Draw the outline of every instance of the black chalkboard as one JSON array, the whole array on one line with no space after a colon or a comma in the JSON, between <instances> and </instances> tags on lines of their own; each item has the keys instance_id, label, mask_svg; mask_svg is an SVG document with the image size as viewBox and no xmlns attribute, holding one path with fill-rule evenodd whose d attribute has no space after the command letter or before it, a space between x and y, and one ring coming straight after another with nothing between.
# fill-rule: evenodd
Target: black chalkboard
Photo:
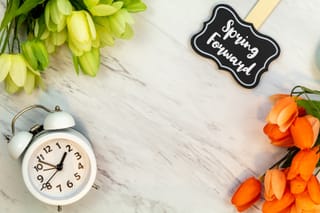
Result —
<instances>
[{"instance_id":1,"label":"black chalkboard","mask_svg":"<svg viewBox=\"0 0 320 213\"><path fill-rule=\"evenodd\" d=\"M277 43L271 38L258 32L251 23L248 23L242 20L233 9L229 5L220 4L214 8L212 16L204 25L203 29L192 37L191 44L194 50L202 56L213 59L218 64L219 68L231 72L237 82L244 87L249 88L255 87L259 82L262 73L267 71L269 64L280 55L280 49Z\"/></svg>"}]
</instances>

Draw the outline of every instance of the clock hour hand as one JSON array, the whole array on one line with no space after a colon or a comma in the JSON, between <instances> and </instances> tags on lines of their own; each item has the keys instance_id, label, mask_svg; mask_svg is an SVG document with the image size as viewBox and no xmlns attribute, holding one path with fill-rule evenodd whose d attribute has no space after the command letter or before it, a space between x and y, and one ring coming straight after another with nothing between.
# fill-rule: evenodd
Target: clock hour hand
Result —
<instances>
[{"instance_id":1,"label":"clock hour hand","mask_svg":"<svg viewBox=\"0 0 320 213\"><path fill-rule=\"evenodd\" d=\"M64 153L59 163L59 164L56 165L57 170L60 171L63 169L63 163L66 157L67 153L68 152L64 152Z\"/></svg>"}]
</instances>

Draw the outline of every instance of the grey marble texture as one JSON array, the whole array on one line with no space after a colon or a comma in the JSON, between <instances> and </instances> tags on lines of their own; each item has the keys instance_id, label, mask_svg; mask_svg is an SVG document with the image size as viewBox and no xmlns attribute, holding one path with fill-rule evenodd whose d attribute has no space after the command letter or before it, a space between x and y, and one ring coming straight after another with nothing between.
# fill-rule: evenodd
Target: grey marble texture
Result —
<instances>
[{"instance_id":1,"label":"grey marble texture","mask_svg":"<svg viewBox=\"0 0 320 213\"><path fill-rule=\"evenodd\" d=\"M42 104L52 107L58 104L76 117L77 129L82 131L92 140L99 168L96 183L100 186L99 190L92 190L81 201L63 208L63 212L80 213L94 212L125 213L221 213L237 212L230 203L230 198L237 185L248 176L262 174L273 162L284 154L285 150L272 147L262 131L269 108L268 96L275 93L288 93L297 83L319 90L320 71L316 66L315 58L320 39L320 0L282 0L278 6L262 26L260 31L274 38L281 47L281 56L269 66L269 71L263 74L260 85L253 89L244 89L235 82L229 73L218 69L214 62L200 56L193 51L190 45L190 37L200 30L203 22L209 18L213 7L218 3L227 3L234 7L241 17L245 17L254 4L253 0L238 1L234 0L222 1L202 0L198 1L184 0L145 0L149 8L146 12L134 15L136 22L134 26L135 37L129 41L118 40L114 47L102 49L101 69L96 78L75 75L70 54L63 48L59 49L51 59L50 66L45 75L45 81L48 86L47 91L38 91L30 95L21 94L9 96L0 85L0 213L41 212L56 212L56 207L46 205L38 201L29 193L22 180L20 162L12 160L8 154L5 136L10 134L10 123L13 116L23 107L34 104ZM43 120L44 113L34 110L17 122L17 130L23 130ZM253 213L262 212L259 203L246 212Z\"/></svg>"}]
</instances>

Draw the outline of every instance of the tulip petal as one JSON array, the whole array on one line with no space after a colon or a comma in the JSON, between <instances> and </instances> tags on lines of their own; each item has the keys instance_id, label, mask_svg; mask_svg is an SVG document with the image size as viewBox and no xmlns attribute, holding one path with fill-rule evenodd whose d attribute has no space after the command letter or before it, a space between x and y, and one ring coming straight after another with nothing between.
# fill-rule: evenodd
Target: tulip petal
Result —
<instances>
[{"instance_id":1,"label":"tulip petal","mask_svg":"<svg viewBox=\"0 0 320 213\"><path fill-rule=\"evenodd\" d=\"M10 76L13 81L18 87L22 87L24 85L26 78L27 70L26 68L26 64L24 58L20 55L12 55L12 59L13 63L11 64L10 73L9 71Z\"/></svg>"},{"instance_id":2,"label":"tulip petal","mask_svg":"<svg viewBox=\"0 0 320 213\"><path fill-rule=\"evenodd\" d=\"M319 204L320 204L320 186L319 181L316 176L312 176L309 180L307 186L308 192L310 196L310 197L314 203Z\"/></svg>"},{"instance_id":3,"label":"tulip petal","mask_svg":"<svg viewBox=\"0 0 320 213\"><path fill-rule=\"evenodd\" d=\"M296 146L301 149L311 148L313 146L314 140L313 130L312 127L307 118L303 117L298 117L293 123L290 128L290 131L292 135L295 146Z\"/></svg>"},{"instance_id":4,"label":"tulip petal","mask_svg":"<svg viewBox=\"0 0 320 213\"><path fill-rule=\"evenodd\" d=\"M299 194L298 194L294 197L296 197L296 205L298 209L301 209L305 211L311 211L315 209L316 205L311 199L307 191L304 192Z\"/></svg>"},{"instance_id":5,"label":"tulip petal","mask_svg":"<svg viewBox=\"0 0 320 213\"><path fill-rule=\"evenodd\" d=\"M294 157L291 164L287 177L288 180L292 180L294 178L299 174L303 180L308 181L310 177L311 177L314 170L318 161L319 161L319 152L318 154L319 147L315 147L312 149L308 149L300 150Z\"/></svg>"},{"instance_id":6,"label":"tulip petal","mask_svg":"<svg viewBox=\"0 0 320 213\"><path fill-rule=\"evenodd\" d=\"M307 115L304 117L308 120L312 127L313 133L313 145L314 145L316 141L319 134L320 127L320 123L319 119L311 115Z\"/></svg>"},{"instance_id":7,"label":"tulip petal","mask_svg":"<svg viewBox=\"0 0 320 213\"><path fill-rule=\"evenodd\" d=\"M292 203L294 202L295 198L289 191L286 191L283 196L280 200L276 199L275 199L271 201L267 201L263 203L262 209L263 213L271 213L280 212L286 209L291 206Z\"/></svg>"},{"instance_id":8,"label":"tulip petal","mask_svg":"<svg viewBox=\"0 0 320 213\"><path fill-rule=\"evenodd\" d=\"M319 147L315 147L310 151L306 153L300 165L299 171L300 169L300 177L306 181L311 177L316 166L319 160Z\"/></svg>"},{"instance_id":9,"label":"tulip petal","mask_svg":"<svg viewBox=\"0 0 320 213\"><path fill-rule=\"evenodd\" d=\"M280 129L280 131L284 132L287 130L298 115L298 108L294 98L290 96L289 97L285 97L278 100L274 106L272 108L267 117L267 122L278 125Z\"/></svg>"},{"instance_id":10,"label":"tulip petal","mask_svg":"<svg viewBox=\"0 0 320 213\"><path fill-rule=\"evenodd\" d=\"M299 176L297 176L297 177L291 180L290 183L290 190L292 194L297 194L302 193L306 188L307 184L308 183Z\"/></svg>"},{"instance_id":11,"label":"tulip petal","mask_svg":"<svg viewBox=\"0 0 320 213\"><path fill-rule=\"evenodd\" d=\"M58 0L57 3L57 5L59 12L63 14L64 15L70 15L72 10L72 6L70 2L67 0ZM98 1L100 0L96 0Z\"/></svg>"},{"instance_id":12,"label":"tulip petal","mask_svg":"<svg viewBox=\"0 0 320 213\"><path fill-rule=\"evenodd\" d=\"M90 8L98 4L99 2L99 0L84 0L84 4L89 8Z\"/></svg>"},{"instance_id":13,"label":"tulip petal","mask_svg":"<svg viewBox=\"0 0 320 213\"><path fill-rule=\"evenodd\" d=\"M20 89L21 88L17 86L12 80L10 76L9 74L5 80L5 89L9 94L13 94L19 91Z\"/></svg>"},{"instance_id":14,"label":"tulip petal","mask_svg":"<svg viewBox=\"0 0 320 213\"><path fill-rule=\"evenodd\" d=\"M27 72L27 76L26 81L24 85L24 89L27 94L31 94L35 86L35 76L31 73L33 72Z\"/></svg>"},{"instance_id":15,"label":"tulip petal","mask_svg":"<svg viewBox=\"0 0 320 213\"><path fill-rule=\"evenodd\" d=\"M59 32L52 32L50 36L50 42L55 45L58 46L62 45L67 39L67 32L65 27L64 30L63 30Z\"/></svg>"},{"instance_id":16,"label":"tulip petal","mask_svg":"<svg viewBox=\"0 0 320 213\"><path fill-rule=\"evenodd\" d=\"M96 5L90 8L89 9L92 15L97 16L108 16L113 14L118 11L117 10L117 9L110 5L103 4L99 4L97 5Z\"/></svg>"},{"instance_id":17,"label":"tulip petal","mask_svg":"<svg viewBox=\"0 0 320 213\"><path fill-rule=\"evenodd\" d=\"M0 73L0 81L3 81L7 76L9 72L9 70L11 66L12 61L11 60L11 55L7 54L3 54L1 55L0 56L0 68L1 66Z\"/></svg>"},{"instance_id":18,"label":"tulip petal","mask_svg":"<svg viewBox=\"0 0 320 213\"><path fill-rule=\"evenodd\" d=\"M272 172L271 183L272 181L272 188L275 195L277 199L281 199L285 191L286 185L286 179L285 175L281 170L275 169Z\"/></svg>"},{"instance_id":19,"label":"tulip petal","mask_svg":"<svg viewBox=\"0 0 320 213\"><path fill-rule=\"evenodd\" d=\"M263 129L264 133L268 136L271 141L272 144L277 146L286 147L290 147L294 146L293 140L291 134L289 130L285 131L286 132L281 132L278 125L269 123L267 123Z\"/></svg>"},{"instance_id":20,"label":"tulip petal","mask_svg":"<svg viewBox=\"0 0 320 213\"><path fill-rule=\"evenodd\" d=\"M94 23L91 16L88 12L86 12L84 13L86 17L89 30L91 38L91 40L95 40L96 38L96 31Z\"/></svg>"}]
</instances>

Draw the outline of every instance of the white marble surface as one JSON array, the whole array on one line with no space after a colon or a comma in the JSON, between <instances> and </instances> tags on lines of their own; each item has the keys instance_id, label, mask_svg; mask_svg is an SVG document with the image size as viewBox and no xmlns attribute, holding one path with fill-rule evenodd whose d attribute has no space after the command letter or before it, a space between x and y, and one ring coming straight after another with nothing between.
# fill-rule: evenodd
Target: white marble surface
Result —
<instances>
[{"instance_id":1,"label":"white marble surface","mask_svg":"<svg viewBox=\"0 0 320 213\"><path fill-rule=\"evenodd\" d=\"M56 207L43 204L30 195L23 183L20 168L20 163L11 159L8 154L4 135L10 134L10 122L15 113L25 106L37 103L52 107L57 104L74 115L77 121L77 128L83 131L93 142L99 169L96 182L100 187L99 191L93 190L80 202L64 207L63 212L156 213L221 213L236 212L230 204L230 197L238 184L245 178L252 175L259 175L284 153L284 150L273 148L261 131L269 108L268 96L274 93L287 92L296 84L302 84L319 90L320 71L316 66L315 58L320 39L320 0L282 0L259 31L274 38L279 44L282 51L280 57L272 63L268 72L264 74L258 87L250 90L240 87L227 72L219 70L214 62L196 54L190 47L190 37L200 30L204 21L211 15L212 8L218 3L227 3L234 7L243 18L255 4L254 0L239 1L235 0L222 1L202 0L198 1L184 0L146 0L149 9L144 13L136 14L135 37L130 41L117 41L114 48L104 48L101 69L96 78L77 76L73 70L69 53L62 49L51 59L51 65L46 73L45 80L48 85L47 91L38 91L31 95L22 94L9 97L0 86L0 123L1 127L0 160L0 212L12 213L29 212L56 212ZM17 123L18 129L24 129L43 119L44 114L40 112L31 112ZM258 204L247 212L251 213L260 212L260 205Z\"/></svg>"}]
</instances>

